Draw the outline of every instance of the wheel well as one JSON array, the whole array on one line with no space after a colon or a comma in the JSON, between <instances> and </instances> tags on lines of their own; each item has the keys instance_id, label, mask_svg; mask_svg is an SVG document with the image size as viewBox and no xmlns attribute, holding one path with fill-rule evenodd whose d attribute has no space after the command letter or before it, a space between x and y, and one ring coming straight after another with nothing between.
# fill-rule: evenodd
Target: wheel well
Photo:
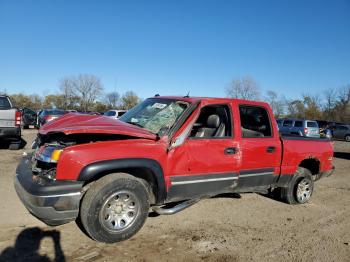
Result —
<instances>
[{"instance_id":1,"label":"wheel well","mask_svg":"<svg viewBox=\"0 0 350 262\"><path fill-rule=\"evenodd\" d=\"M158 192L158 187L156 179L153 173L150 169L146 168L141 168L137 167L139 168L127 168L115 169L102 172L95 175L89 180L84 183L84 188L88 188L92 183L107 175L114 173L126 173L138 178L140 178L147 182L146 187L149 193L150 201L151 204L155 204L157 202Z\"/></svg>"},{"instance_id":2,"label":"wheel well","mask_svg":"<svg viewBox=\"0 0 350 262\"><path fill-rule=\"evenodd\" d=\"M316 175L320 173L320 163L318 159L312 158L307 158L309 159L304 159L299 165L299 166L307 169L313 174L311 175Z\"/></svg>"}]
</instances>

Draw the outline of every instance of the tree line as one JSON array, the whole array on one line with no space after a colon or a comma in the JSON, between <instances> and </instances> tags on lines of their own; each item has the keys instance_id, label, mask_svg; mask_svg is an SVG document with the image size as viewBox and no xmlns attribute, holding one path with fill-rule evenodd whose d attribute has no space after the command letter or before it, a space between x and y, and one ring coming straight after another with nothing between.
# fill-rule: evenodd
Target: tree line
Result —
<instances>
[{"instance_id":1,"label":"tree line","mask_svg":"<svg viewBox=\"0 0 350 262\"><path fill-rule=\"evenodd\" d=\"M59 90L57 94L51 94L44 96L40 96L36 94L31 95L17 94L13 94L9 95L13 104L18 107L27 107L36 110L44 108L49 109L54 108L84 111L104 112L110 109L122 109L126 110L131 108L138 104L141 100L136 93L132 91L128 91L123 94L122 95L115 91L105 93L100 79L94 75L83 74L85 75L72 76L66 77L60 80L59 85Z\"/></svg>"},{"instance_id":2,"label":"tree line","mask_svg":"<svg viewBox=\"0 0 350 262\"><path fill-rule=\"evenodd\" d=\"M269 103L273 111L276 118L281 118L286 117L312 119L350 123L350 84L336 88L331 88L320 92L316 94L304 93L297 99L287 99L284 95L280 95L274 91L269 90L263 94L262 93L258 84L251 76L245 76L244 77L233 79L226 88L226 95L232 98L236 98L265 101Z\"/></svg>"},{"instance_id":3,"label":"tree line","mask_svg":"<svg viewBox=\"0 0 350 262\"><path fill-rule=\"evenodd\" d=\"M316 94L303 94L297 99L290 99L271 90L262 93L260 88L256 81L251 76L246 76L232 80L225 90L227 97L236 98L265 101L269 103L274 113L276 118L287 117L313 119L342 122L350 123L350 84L336 88L331 88ZM36 110L44 108L54 108L88 111L104 112L110 109L123 109L127 110L133 107L141 101L140 97L133 91L128 91L121 95L115 91L106 93L100 79L96 75L82 74L82 75L66 77L60 80L59 85L58 93L44 96L35 95L13 94L9 96L16 107L27 107Z\"/></svg>"}]
</instances>

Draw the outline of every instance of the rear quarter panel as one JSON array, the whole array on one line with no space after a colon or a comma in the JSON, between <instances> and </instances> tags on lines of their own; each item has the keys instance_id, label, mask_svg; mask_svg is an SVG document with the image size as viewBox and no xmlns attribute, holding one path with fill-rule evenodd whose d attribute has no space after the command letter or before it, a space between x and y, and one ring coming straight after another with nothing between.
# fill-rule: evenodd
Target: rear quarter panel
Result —
<instances>
[{"instance_id":1,"label":"rear quarter panel","mask_svg":"<svg viewBox=\"0 0 350 262\"><path fill-rule=\"evenodd\" d=\"M305 159L314 158L320 162L320 172L332 169L333 165L332 161L333 153L333 143L329 141L316 140L312 140L282 139L283 147L283 156L281 168L281 174L294 174L297 168L301 162Z\"/></svg>"}]
</instances>

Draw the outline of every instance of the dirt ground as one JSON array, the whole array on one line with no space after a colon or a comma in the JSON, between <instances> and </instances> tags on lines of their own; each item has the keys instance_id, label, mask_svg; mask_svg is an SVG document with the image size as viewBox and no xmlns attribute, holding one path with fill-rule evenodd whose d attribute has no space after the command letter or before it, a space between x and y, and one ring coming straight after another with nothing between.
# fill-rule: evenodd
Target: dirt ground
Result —
<instances>
[{"instance_id":1,"label":"dirt ground","mask_svg":"<svg viewBox=\"0 0 350 262\"><path fill-rule=\"evenodd\" d=\"M333 176L317 182L311 202L304 205L293 206L256 194L242 194L240 199L235 195L207 199L173 216L165 216L149 217L141 231L130 240L111 245L97 243L87 237L72 223L53 228L47 226L29 214L22 205L13 188L13 180L17 164L24 151L29 151L30 144L36 135L36 130L24 130L24 138L28 143L25 149L17 151L0 149L0 261L171 261L328 261L350 261L350 143L342 142L335 142L335 160L336 171Z\"/></svg>"}]
</instances>

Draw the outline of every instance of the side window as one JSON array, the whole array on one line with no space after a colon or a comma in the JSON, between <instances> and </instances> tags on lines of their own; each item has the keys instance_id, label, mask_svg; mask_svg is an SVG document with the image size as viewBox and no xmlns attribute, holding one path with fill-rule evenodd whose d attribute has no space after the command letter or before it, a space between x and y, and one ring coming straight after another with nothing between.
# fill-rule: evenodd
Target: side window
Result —
<instances>
[{"instance_id":1,"label":"side window","mask_svg":"<svg viewBox=\"0 0 350 262\"><path fill-rule=\"evenodd\" d=\"M118 117L120 117L126 113L124 111L120 111L119 113L118 111Z\"/></svg>"},{"instance_id":2,"label":"side window","mask_svg":"<svg viewBox=\"0 0 350 262\"><path fill-rule=\"evenodd\" d=\"M231 113L230 109L228 105L209 105L211 106L206 106L202 108L199 116L192 128L190 135L190 138L223 138L232 136L232 128Z\"/></svg>"},{"instance_id":3,"label":"side window","mask_svg":"<svg viewBox=\"0 0 350 262\"><path fill-rule=\"evenodd\" d=\"M264 108L255 106L247 106L241 105L239 107L242 133L242 137L246 138L267 137L271 137L272 133L270 121L267 111Z\"/></svg>"},{"instance_id":4,"label":"side window","mask_svg":"<svg viewBox=\"0 0 350 262\"><path fill-rule=\"evenodd\" d=\"M303 127L303 122L301 121L295 121L294 126L295 127Z\"/></svg>"},{"instance_id":5,"label":"side window","mask_svg":"<svg viewBox=\"0 0 350 262\"><path fill-rule=\"evenodd\" d=\"M283 126L286 127L292 127L293 125L293 121L289 120L284 120Z\"/></svg>"}]
</instances>

